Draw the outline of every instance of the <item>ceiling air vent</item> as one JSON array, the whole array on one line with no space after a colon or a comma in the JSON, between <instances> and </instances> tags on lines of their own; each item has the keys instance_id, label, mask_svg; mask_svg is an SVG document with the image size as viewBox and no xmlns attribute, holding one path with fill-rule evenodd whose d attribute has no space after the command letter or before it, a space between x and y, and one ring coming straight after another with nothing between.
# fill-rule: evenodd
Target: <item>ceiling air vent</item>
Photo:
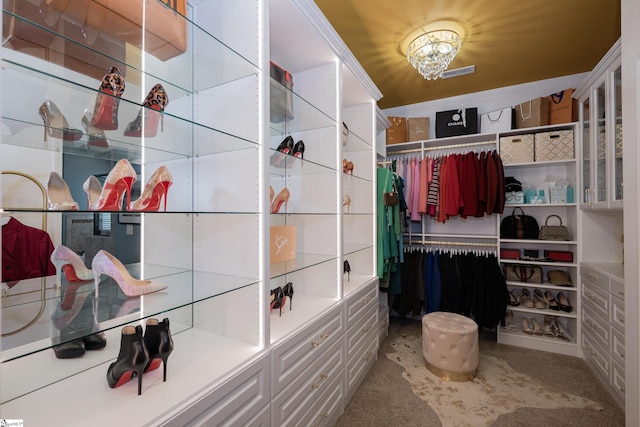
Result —
<instances>
[{"instance_id":1,"label":"ceiling air vent","mask_svg":"<svg viewBox=\"0 0 640 427\"><path fill-rule=\"evenodd\" d=\"M461 76L464 75L475 73L475 65L470 65L472 66L468 66L460 68L444 71L441 78L443 79Z\"/></svg>"}]
</instances>

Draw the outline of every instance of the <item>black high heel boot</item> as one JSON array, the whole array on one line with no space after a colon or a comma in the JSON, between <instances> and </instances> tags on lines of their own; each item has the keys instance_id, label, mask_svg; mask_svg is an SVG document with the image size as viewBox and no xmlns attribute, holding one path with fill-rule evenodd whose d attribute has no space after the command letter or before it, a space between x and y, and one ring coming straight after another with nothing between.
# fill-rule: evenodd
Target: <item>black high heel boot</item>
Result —
<instances>
[{"instance_id":1,"label":"black high heel boot","mask_svg":"<svg viewBox=\"0 0 640 427\"><path fill-rule=\"evenodd\" d=\"M143 339L142 327L139 325L135 326L126 326L122 329L121 348L117 360L110 365L107 372L107 380L110 388L115 388L127 383L136 374L138 378L138 395L141 395L142 375L145 367L149 361L149 355Z\"/></svg>"},{"instance_id":2,"label":"black high heel boot","mask_svg":"<svg viewBox=\"0 0 640 427\"><path fill-rule=\"evenodd\" d=\"M344 261L343 270L343 274L346 273L347 273L348 282L350 278L350 274L351 268L349 263L348 260L346 260Z\"/></svg>"},{"instance_id":3,"label":"black high heel boot","mask_svg":"<svg viewBox=\"0 0 640 427\"><path fill-rule=\"evenodd\" d=\"M169 319L165 318L162 322L152 318L147 320L146 328L144 336L145 345L149 353L149 361L144 370L145 373L158 368L161 361L163 364L163 381L166 382L167 360L173 350L174 346L169 326Z\"/></svg>"},{"instance_id":4,"label":"black high heel boot","mask_svg":"<svg viewBox=\"0 0 640 427\"><path fill-rule=\"evenodd\" d=\"M292 282L288 282L283 288L283 292L284 296L289 298L290 302L290 312L292 308L292 299L294 292Z\"/></svg>"}]
</instances>

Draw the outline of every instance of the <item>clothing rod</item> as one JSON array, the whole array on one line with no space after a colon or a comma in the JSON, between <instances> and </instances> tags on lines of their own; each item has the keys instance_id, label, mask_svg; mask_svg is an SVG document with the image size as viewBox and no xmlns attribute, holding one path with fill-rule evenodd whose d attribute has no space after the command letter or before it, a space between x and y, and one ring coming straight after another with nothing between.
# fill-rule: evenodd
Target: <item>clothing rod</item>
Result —
<instances>
[{"instance_id":1,"label":"clothing rod","mask_svg":"<svg viewBox=\"0 0 640 427\"><path fill-rule=\"evenodd\" d=\"M424 240L419 241L408 241L403 243L410 245L414 244L427 245L442 245L463 246L486 247L495 247L498 245L495 243L489 243L469 242L447 241L440 241Z\"/></svg>"},{"instance_id":2,"label":"clothing rod","mask_svg":"<svg viewBox=\"0 0 640 427\"><path fill-rule=\"evenodd\" d=\"M385 165L392 164L392 161L381 161L377 162L377 165Z\"/></svg>"},{"instance_id":3,"label":"clothing rod","mask_svg":"<svg viewBox=\"0 0 640 427\"><path fill-rule=\"evenodd\" d=\"M437 146L403 150L395 151L388 153L388 156L393 156L401 154L414 153L425 151L448 150L446 149L469 147L474 146L478 146L495 145L495 141L486 141L482 142L465 143L446 145Z\"/></svg>"}]
</instances>

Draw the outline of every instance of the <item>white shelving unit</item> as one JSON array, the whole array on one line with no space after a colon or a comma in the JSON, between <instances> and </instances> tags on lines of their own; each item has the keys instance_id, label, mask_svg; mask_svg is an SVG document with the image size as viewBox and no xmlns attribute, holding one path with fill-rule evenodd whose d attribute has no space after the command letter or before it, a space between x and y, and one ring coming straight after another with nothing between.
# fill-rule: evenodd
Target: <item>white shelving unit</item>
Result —
<instances>
[{"instance_id":1,"label":"white shelving unit","mask_svg":"<svg viewBox=\"0 0 640 427\"><path fill-rule=\"evenodd\" d=\"M3 418L25 418L25 424L43 424L52 418L66 419L69 394L79 394L71 425L113 425L115 418L130 413L130 425L184 425L190 423L283 425L305 421L332 425L375 360L379 333L378 289L375 269L375 162L378 112L375 102L382 96L311 0L244 0L228 3L211 0L189 1L187 17L174 16L187 29L187 51L165 62L130 46L121 57L75 42L74 47L126 71L126 89L119 106L119 130L105 131L111 148L96 150L88 145L86 132L78 142L50 138L43 143L43 125L37 113L44 98L54 101L74 128L78 128L85 108L92 110L101 76L68 66L68 57L3 47L1 168L25 171L44 184L51 170L65 176L76 194L86 176L75 176L92 168L107 173L117 159L126 158L139 170L141 184L162 164L174 175L166 211L139 214L139 224L119 224L119 212L111 213L113 227L133 227L131 250L138 259L125 263L133 276L153 279L169 285L165 291L135 299L124 299L115 283L100 285L100 300L92 292L92 283L79 289L75 298L95 299L95 324L91 329L69 337L50 327L67 284L46 278L45 311L26 332L1 337L0 412ZM136 396L135 380L112 390L104 379L109 364L117 357L122 326L145 323L148 317L169 318L175 345L163 384L159 371L144 375L142 396ZM122 131L137 116L141 102L155 83L161 83L170 99L155 137L124 137ZM2 331L11 331L22 323L25 313L36 312L41 304L39 278L23 281L2 297ZM271 124L267 91L288 91L271 82L267 71L271 60L293 74L292 117ZM269 261L269 226L296 225L296 260L271 264ZM88 351L80 359L56 359L51 348L54 345L104 330L108 345L102 351ZM43 211L24 211L37 205L32 197L22 197L15 205L15 196L27 192L11 177L2 176L1 207L27 206L10 213L33 224ZM85 204L78 213L48 211L48 229L55 246L69 238L65 233L66 218L93 219ZM289 158L275 167L270 161L283 137L305 141L304 159ZM37 30L37 16L4 10L5 17L33 26L34 31L48 31L58 41L70 36L63 25ZM294 283L294 300L288 300L283 310L270 310L269 291L288 282ZM271 214L268 197L270 185L277 192L286 187L291 193L286 208ZM345 157L355 164L353 173L343 174L342 161ZM342 123L350 130L346 144L342 143ZM350 275L343 274L343 260L349 260ZM347 211L342 198L348 194L352 201Z\"/></svg>"}]
</instances>

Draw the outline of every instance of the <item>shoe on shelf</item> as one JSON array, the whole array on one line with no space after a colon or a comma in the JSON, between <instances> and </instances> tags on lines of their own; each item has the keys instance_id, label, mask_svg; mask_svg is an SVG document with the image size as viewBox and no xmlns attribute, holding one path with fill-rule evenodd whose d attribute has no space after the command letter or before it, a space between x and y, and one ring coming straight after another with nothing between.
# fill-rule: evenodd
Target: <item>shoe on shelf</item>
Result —
<instances>
[{"instance_id":1,"label":"shoe on shelf","mask_svg":"<svg viewBox=\"0 0 640 427\"><path fill-rule=\"evenodd\" d=\"M80 139L83 134L81 130L69 127L67 120L54 102L46 99L39 108L39 113L44 123L44 141L47 141L47 136L49 136L67 141L76 141Z\"/></svg>"},{"instance_id":2,"label":"shoe on shelf","mask_svg":"<svg viewBox=\"0 0 640 427\"><path fill-rule=\"evenodd\" d=\"M56 268L58 278L61 279L62 274L64 274L68 282L80 282L93 280L93 272L87 268L79 255L64 245L60 245L55 248L50 257L52 263Z\"/></svg>"},{"instance_id":3,"label":"shoe on shelf","mask_svg":"<svg viewBox=\"0 0 640 427\"><path fill-rule=\"evenodd\" d=\"M281 317L282 313L282 308L286 303L286 297L282 288L278 286L278 287L270 291L271 296L270 309L271 312L274 309L279 309Z\"/></svg>"},{"instance_id":4,"label":"shoe on shelf","mask_svg":"<svg viewBox=\"0 0 640 427\"><path fill-rule=\"evenodd\" d=\"M559 309L556 299L553 295L549 290L546 290L544 296L548 304L548 308L552 309L553 310L558 311Z\"/></svg>"},{"instance_id":5,"label":"shoe on shelf","mask_svg":"<svg viewBox=\"0 0 640 427\"><path fill-rule=\"evenodd\" d=\"M304 159L305 143L301 140L299 140L294 146L291 155L295 158L299 158L302 160ZM292 162L290 168L293 164Z\"/></svg>"},{"instance_id":6,"label":"shoe on shelf","mask_svg":"<svg viewBox=\"0 0 640 427\"><path fill-rule=\"evenodd\" d=\"M543 319L543 323L544 327L543 334L544 336L553 337L554 335L554 331L553 324L554 320L553 316L545 315Z\"/></svg>"},{"instance_id":7,"label":"shoe on shelf","mask_svg":"<svg viewBox=\"0 0 640 427\"><path fill-rule=\"evenodd\" d=\"M172 184L172 176L168 169L164 166L160 166L148 180L141 195L136 201L132 202L129 208L130 211L140 211L155 212L159 211L161 200L164 200L164 210L166 213L167 197L169 188Z\"/></svg>"},{"instance_id":8,"label":"shoe on shelf","mask_svg":"<svg viewBox=\"0 0 640 427\"><path fill-rule=\"evenodd\" d=\"M534 316L531 320L533 327L533 334L535 335L542 336L544 332L543 329L543 325L540 319Z\"/></svg>"},{"instance_id":9,"label":"shoe on shelf","mask_svg":"<svg viewBox=\"0 0 640 427\"><path fill-rule=\"evenodd\" d=\"M110 365L107 371L107 381L110 388L116 388L130 381L133 376L137 376L138 384L138 395L141 395L142 377L145 368L149 361L149 354L143 338L142 327L138 325L136 326L125 326L121 332L121 342L120 349L117 360Z\"/></svg>"},{"instance_id":10,"label":"shoe on shelf","mask_svg":"<svg viewBox=\"0 0 640 427\"><path fill-rule=\"evenodd\" d=\"M89 209L101 211L118 211L122 209L123 202L126 194L126 205L125 209L130 206L131 189L137 178L136 172L127 159L120 159L109 173L96 203L91 202L95 197L96 184L91 182L91 176L83 187L87 193L87 197L89 201ZM96 209L92 209L94 205Z\"/></svg>"},{"instance_id":11,"label":"shoe on shelf","mask_svg":"<svg viewBox=\"0 0 640 427\"><path fill-rule=\"evenodd\" d=\"M92 174L83 184L83 189L87 196L87 210L92 210L90 211L98 210L98 205L102 191L102 186L99 180Z\"/></svg>"},{"instance_id":12,"label":"shoe on shelf","mask_svg":"<svg viewBox=\"0 0 640 427\"><path fill-rule=\"evenodd\" d=\"M520 294L519 290L514 288L510 291L509 296L509 305L514 306L519 306L520 304Z\"/></svg>"},{"instance_id":13,"label":"shoe on shelf","mask_svg":"<svg viewBox=\"0 0 640 427\"><path fill-rule=\"evenodd\" d=\"M150 280L139 280L132 277L121 262L111 254L104 250L100 250L94 257L92 263L92 268L95 280L95 289L96 297L98 297L100 278L102 274L109 276L116 282L124 294L129 297L135 297L159 291L168 288L163 284L154 282Z\"/></svg>"},{"instance_id":14,"label":"shoe on shelf","mask_svg":"<svg viewBox=\"0 0 640 427\"><path fill-rule=\"evenodd\" d=\"M350 275L351 269L350 264L348 260L345 260L343 264L343 274L347 273L347 281L351 280L350 279Z\"/></svg>"},{"instance_id":15,"label":"shoe on shelf","mask_svg":"<svg viewBox=\"0 0 640 427\"><path fill-rule=\"evenodd\" d=\"M545 309L549 308L549 304L547 300L540 289L535 289L534 292L533 296L534 300L534 307L537 309Z\"/></svg>"},{"instance_id":16,"label":"shoe on shelf","mask_svg":"<svg viewBox=\"0 0 640 427\"><path fill-rule=\"evenodd\" d=\"M161 130L163 132L163 114L165 107L169 104L169 99L164 87L160 84L156 84L150 91L145 99L137 116L133 121L129 123L124 133L124 136L141 137L144 127L144 137L154 137L157 133L158 123L160 120Z\"/></svg>"},{"instance_id":17,"label":"shoe on shelf","mask_svg":"<svg viewBox=\"0 0 640 427\"><path fill-rule=\"evenodd\" d=\"M531 297L530 292L527 288L523 288L520 292L520 303L523 307L530 308L534 308L534 302L532 298Z\"/></svg>"},{"instance_id":18,"label":"shoe on shelf","mask_svg":"<svg viewBox=\"0 0 640 427\"><path fill-rule=\"evenodd\" d=\"M290 311L292 310L292 300L294 292L293 286L292 282L288 282L282 289L283 294L285 297L289 299L289 303Z\"/></svg>"},{"instance_id":19,"label":"shoe on shelf","mask_svg":"<svg viewBox=\"0 0 640 427\"><path fill-rule=\"evenodd\" d=\"M288 203L290 196L289 190L285 187L274 197L271 206L271 213L275 214L279 212L283 204L285 208L285 214L286 212Z\"/></svg>"},{"instance_id":20,"label":"shoe on shelf","mask_svg":"<svg viewBox=\"0 0 640 427\"><path fill-rule=\"evenodd\" d=\"M345 195L343 199L343 203L342 206L346 206L347 208L347 213L351 212L350 211L350 205L352 200L351 199L349 194Z\"/></svg>"},{"instance_id":21,"label":"shoe on shelf","mask_svg":"<svg viewBox=\"0 0 640 427\"><path fill-rule=\"evenodd\" d=\"M88 146L96 147L101 148L110 148L109 143L103 130L92 125L89 118L88 119L89 112L85 111L85 115L83 115L81 121L86 133L88 136Z\"/></svg>"},{"instance_id":22,"label":"shoe on shelf","mask_svg":"<svg viewBox=\"0 0 640 427\"><path fill-rule=\"evenodd\" d=\"M48 204L49 210L79 210L78 203L73 199L68 186L64 179L56 172L51 172L49 178L47 186Z\"/></svg>"},{"instance_id":23,"label":"shoe on shelf","mask_svg":"<svg viewBox=\"0 0 640 427\"><path fill-rule=\"evenodd\" d=\"M530 319L526 317L522 316L520 320L521 324L521 328L524 333L531 335L534 333L534 330L531 323Z\"/></svg>"},{"instance_id":24,"label":"shoe on shelf","mask_svg":"<svg viewBox=\"0 0 640 427\"><path fill-rule=\"evenodd\" d=\"M93 113L89 124L94 128L105 130L114 130L118 128L118 108L120 99L125 89L125 81L124 76L118 68L113 66L102 79L96 99Z\"/></svg>"},{"instance_id":25,"label":"shoe on shelf","mask_svg":"<svg viewBox=\"0 0 640 427\"><path fill-rule=\"evenodd\" d=\"M154 318L147 319L144 337L144 342L149 354L149 361L144 370L145 373L158 368L162 362L163 366L163 382L166 382L167 364L167 359L173 350L174 346L170 330L169 319L166 318L161 322Z\"/></svg>"},{"instance_id":26,"label":"shoe on shelf","mask_svg":"<svg viewBox=\"0 0 640 427\"><path fill-rule=\"evenodd\" d=\"M571 312L573 307L571 305L569 301L567 296L562 291L557 294L557 299L559 310L561 310L567 312Z\"/></svg>"},{"instance_id":27,"label":"shoe on shelf","mask_svg":"<svg viewBox=\"0 0 640 427\"><path fill-rule=\"evenodd\" d=\"M271 157L270 162L272 166L277 167L282 167L282 162L286 160L287 155L293 154L294 148L294 141L292 136L288 134L281 142L276 149L276 151ZM302 145L302 151L304 151L304 145Z\"/></svg>"}]
</instances>

